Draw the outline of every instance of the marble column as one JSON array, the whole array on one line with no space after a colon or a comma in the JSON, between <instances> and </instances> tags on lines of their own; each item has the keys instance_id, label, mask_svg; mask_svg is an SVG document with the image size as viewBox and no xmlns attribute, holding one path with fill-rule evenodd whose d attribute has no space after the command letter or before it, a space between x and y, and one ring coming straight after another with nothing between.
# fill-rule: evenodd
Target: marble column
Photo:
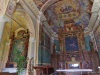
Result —
<instances>
[{"instance_id":1,"label":"marble column","mask_svg":"<svg viewBox=\"0 0 100 75\"><path fill-rule=\"evenodd\" d=\"M32 71L32 67L34 64L34 53L35 45L34 47L35 42L34 38L30 38L29 41L28 56L27 55L28 59L27 63L28 61L27 66L26 75L29 75L30 71L32 73L31 69Z\"/></svg>"}]
</instances>

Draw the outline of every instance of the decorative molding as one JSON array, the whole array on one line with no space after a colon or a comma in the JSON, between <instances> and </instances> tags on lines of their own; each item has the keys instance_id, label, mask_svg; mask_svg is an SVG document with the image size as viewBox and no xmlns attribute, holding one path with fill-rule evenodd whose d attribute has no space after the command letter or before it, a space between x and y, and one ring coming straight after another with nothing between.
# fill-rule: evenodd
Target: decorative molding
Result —
<instances>
[{"instance_id":1,"label":"decorative molding","mask_svg":"<svg viewBox=\"0 0 100 75\"><path fill-rule=\"evenodd\" d=\"M89 29L92 29L97 19L98 13L99 12L93 12L88 26Z\"/></svg>"},{"instance_id":2,"label":"decorative molding","mask_svg":"<svg viewBox=\"0 0 100 75\"><path fill-rule=\"evenodd\" d=\"M98 17L99 14L100 16L100 1L96 0L94 0L93 6L91 11L92 13L92 17L91 15L90 21L88 27L88 28L90 31L91 33L92 29L94 32L94 26L95 28L97 23Z\"/></svg>"},{"instance_id":3,"label":"decorative molding","mask_svg":"<svg viewBox=\"0 0 100 75\"><path fill-rule=\"evenodd\" d=\"M91 12L94 12L99 10L100 6L100 0L94 0L93 5Z\"/></svg>"},{"instance_id":4,"label":"decorative molding","mask_svg":"<svg viewBox=\"0 0 100 75\"><path fill-rule=\"evenodd\" d=\"M93 31L94 33L99 26L100 24L100 17L97 18L99 19L97 19L93 28Z\"/></svg>"},{"instance_id":5,"label":"decorative molding","mask_svg":"<svg viewBox=\"0 0 100 75\"><path fill-rule=\"evenodd\" d=\"M16 3L13 1L9 1L8 5L7 6L6 13L5 13L7 16L12 17L16 6Z\"/></svg>"},{"instance_id":6,"label":"decorative molding","mask_svg":"<svg viewBox=\"0 0 100 75\"><path fill-rule=\"evenodd\" d=\"M4 23L8 21L5 19L1 16L0 17L0 22L4 22Z\"/></svg>"},{"instance_id":7,"label":"decorative molding","mask_svg":"<svg viewBox=\"0 0 100 75\"><path fill-rule=\"evenodd\" d=\"M11 21L11 17L10 19L7 15L4 15L3 18L7 21L5 22L10 22Z\"/></svg>"},{"instance_id":8,"label":"decorative molding","mask_svg":"<svg viewBox=\"0 0 100 75\"><path fill-rule=\"evenodd\" d=\"M38 18L36 18L31 10L28 6L24 1L20 0L19 2L27 13L29 14L34 21L35 23L37 19Z\"/></svg>"},{"instance_id":9,"label":"decorative molding","mask_svg":"<svg viewBox=\"0 0 100 75\"><path fill-rule=\"evenodd\" d=\"M49 0L41 7L41 11L44 13L47 8L54 3L60 0Z\"/></svg>"}]
</instances>

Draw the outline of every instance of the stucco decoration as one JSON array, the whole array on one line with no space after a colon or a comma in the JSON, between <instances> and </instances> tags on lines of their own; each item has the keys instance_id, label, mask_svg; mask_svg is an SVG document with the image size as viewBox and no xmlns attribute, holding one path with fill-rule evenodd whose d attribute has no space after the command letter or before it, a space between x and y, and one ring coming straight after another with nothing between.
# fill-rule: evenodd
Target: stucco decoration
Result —
<instances>
[{"instance_id":1,"label":"stucco decoration","mask_svg":"<svg viewBox=\"0 0 100 75\"><path fill-rule=\"evenodd\" d=\"M5 13L9 0L0 0L0 16L3 16Z\"/></svg>"},{"instance_id":2,"label":"stucco decoration","mask_svg":"<svg viewBox=\"0 0 100 75\"><path fill-rule=\"evenodd\" d=\"M14 14L15 6L17 6L12 3L14 2L9 1L6 12L7 16L12 17L12 15Z\"/></svg>"}]
</instances>

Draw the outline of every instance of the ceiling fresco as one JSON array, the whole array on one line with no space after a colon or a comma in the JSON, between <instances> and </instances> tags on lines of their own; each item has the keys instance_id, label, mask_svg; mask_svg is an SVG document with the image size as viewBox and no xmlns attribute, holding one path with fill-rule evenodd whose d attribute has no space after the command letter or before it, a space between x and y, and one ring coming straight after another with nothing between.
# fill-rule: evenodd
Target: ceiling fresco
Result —
<instances>
[{"instance_id":1,"label":"ceiling fresco","mask_svg":"<svg viewBox=\"0 0 100 75\"><path fill-rule=\"evenodd\" d=\"M51 5L45 12L46 13L44 13L47 19L49 24L53 31L57 32L59 27L64 26L64 21L69 20L74 20L76 26L77 25L81 25L85 28L88 26L91 15L90 12L92 7L92 3L90 1L86 0L63 0L59 1Z\"/></svg>"},{"instance_id":2,"label":"ceiling fresco","mask_svg":"<svg viewBox=\"0 0 100 75\"><path fill-rule=\"evenodd\" d=\"M47 0L33 0L39 9L44 5L46 1L49 1Z\"/></svg>"},{"instance_id":3,"label":"ceiling fresco","mask_svg":"<svg viewBox=\"0 0 100 75\"><path fill-rule=\"evenodd\" d=\"M59 0L54 3L50 5L52 6L49 6L45 12L44 13L44 14L46 17L51 29L55 32L57 33L59 27L64 27L64 23L66 20L70 21L69 24L71 21L72 20L73 20L76 26L77 25L82 25L82 27L86 28L88 26L91 15L91 10L93 2L92 4L91 0ZM41 8L46 1L49 1L47 0L34 0L36 4L38 7L39 8Z\"/></svg>"}]
</instances>

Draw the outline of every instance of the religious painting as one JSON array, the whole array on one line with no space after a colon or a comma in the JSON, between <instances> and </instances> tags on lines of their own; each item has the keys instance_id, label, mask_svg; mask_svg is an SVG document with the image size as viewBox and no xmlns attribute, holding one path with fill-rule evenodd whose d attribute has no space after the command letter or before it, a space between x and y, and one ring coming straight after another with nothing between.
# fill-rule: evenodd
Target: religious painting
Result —
<instances>
[{"instance_id":1,"label":"religious painting","mask_svg":"<svg viewBox=\"0 0 100 75\"><path fill-rule=\"evenodd\" d=\"M62 0L64 1L60 1L55 4L55 6L58 6L56 7L55 8L55 12L58 16L58 17L62 19L67 19L65 18L70 19L72 19L78 17L80 14L80 7L78 1L79 0L72 1L74 0Z\"/></svg>"},{"instance_id":2,"label":"religious painting","mask_svg":"<svg viewBox=\"0 0 100 75\"><path fill-rule=\"evenodd\" d=\"M29 36L27 30L26 32L23 30L22 30L18 32L16 36L15 38L14 36L14 40L11 42L13 43L11 47L12 47L10 58L10 59L11 62L15 62L15 58L16 59L18 54L25 56L26 59L27 55L28 45L29 40L28 42L29 38ZM16 53L17 53L17 54L16 55Z\"/></svg>"},{"instance_id":3,"label":"religious painting","mask_svg":"<svg viewBox=\"0 0 100 75\"><path fill-rule=\"evenodd\" d=\"M11 61L15 61L13 60L16 59L17 56L16 55L14 51L15 50L17 50L18 53L23 54L23 53L25 49L25 40L21 39L16 39L15 41L14 39L13 51L11 57Z\"/></svg>"},{"instance_id":4,"label":"religious painting","mask_svg":"<svg viewBox=\"0 0 100 75\"><path fill-rule=\"evenodd\" d=\"M69 51L75 51L79 50L77 37L73 36L69 37L66 37L65 40L66 50Z\"/></svg>"}]
</instances>

